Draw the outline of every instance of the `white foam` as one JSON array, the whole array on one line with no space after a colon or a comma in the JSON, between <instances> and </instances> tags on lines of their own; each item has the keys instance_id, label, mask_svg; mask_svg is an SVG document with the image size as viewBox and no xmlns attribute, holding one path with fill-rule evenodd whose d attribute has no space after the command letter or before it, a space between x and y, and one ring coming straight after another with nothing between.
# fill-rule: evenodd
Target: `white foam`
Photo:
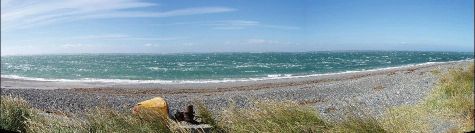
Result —
<instances>
[{"instance_id":1,"label":"white foam","mask_svg":"<svg viewBox=\"0 0 475 133\"><path fill-rule=\"evenodd\" d=\"M146 67L150 70L155 71L168 71L168 68L152 67Z\"/></svg>"},{"instance_id":2,"label":"white foam","mask_svg":"<svg viewBox=\"0 0 475 133\"><path fill-rule=\"evenodd\" d=\"M267 75L267 77L272 78L276 77L280 77L282 75L278 74L269 74L271 75Z\"/></svg>"},{"instance_id":3,"label":"white foam","mask_svg":"<svg viewBox=\"0 0 475 133\"><path fill-rule=\"evenodd\" d=\"M141 80L119 79L98 79L94 78L72 79L52 79L42 78L26 77L15 75L1 75L2 78L18 79L25 80L43 81L62 82L72 82L95 83L106 83L129 84L144 84L148 83L167 84L178 84L201 83L214 83L237 82L254 81L271 80L280 79L301 78L321 76L334 75L353 73L377 71L393 69L397 69L410 67L436 64L457 62L470 61L474 59L466 59L464 60L455 61L441 62L429 62L417 64L411 64L393 67L378 68L374 69L355 71L354 70L350 71L331 73L315 74L303 75L281 74L271 74L266 77L250 78L235 78L231 79L213 80Z\"/></svg>"}]
</instances>

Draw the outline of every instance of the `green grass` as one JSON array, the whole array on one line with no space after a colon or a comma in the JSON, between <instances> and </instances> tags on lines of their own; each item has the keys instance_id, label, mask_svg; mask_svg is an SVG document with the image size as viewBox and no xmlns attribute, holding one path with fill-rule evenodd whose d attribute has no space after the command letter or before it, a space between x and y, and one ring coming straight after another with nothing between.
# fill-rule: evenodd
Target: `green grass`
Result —
<instances>
[{"instance_id":1,"label":"green grass","mask_svg":"<svg viewBox=\"0 0 475 133\"><path fill-rule=\"evenodd\" d=\"M22 132L26 132L27 126L27 120L34 115L34 112L29 108L31 108L29 104L24 100L20 98L12 98L8 96L1 96L0 115L0 126L1 128L6 130Z\"/></svg>"},{"instance_id":2,"label":"green grass","mask_svg":"<svg viewBox=\"0 0 475 133\"><path fill-rule=\"evenodd\" d=\"M120 112L110 109L101 108L97 108L90 111L87 115L87 124L89 132L147 132L166 133L172 131L168 127L168 120L164 119L161 119L159 114L149 113L142 113L138 115L131 115L130 113Z\"/></svg>"},{"instance_id":3,"label":"green grass","mask_svg":"<svg viewBox=\"0 0 475 133\"><path fill-rule=\"evenodd\" d=\"M450 70L446 75L441 76L440 80L437 86L427 98L423 102L421 106L423 106L429 110L429 113L434 114L443 118L446 120L453 121L457 124L458 128L462 131L469 131L474 130L473 125L474 111L474 93L474 66L473 64L465 69L454 69Z\"/></svg>"},{"instance_id":4,"label":"green grass","mask_svg":"<svg viewBox=\"0 0 475 133\"><path fill-rule=\"evenodd\" d=\"M133 115L127 112L119 112L111 109L103 108L97 108L87 111L86 118L70 117L54 114L48 114L30 107L27 102L19 98L6 96L1 96L1 110L0 124L2 129L20 132L100 132L146 132L151 133L156 132L156 133L179 132L181 130L176 130L172 131L173 127L171 126L180 126L168 120L160 119L158 114L148 113L143 113L139 115Z\"/></svg>"},{"instance_id":5,"label":"green grass","mask_svg":"<svg viewBox=\"0 0 475 133\"><path fill-rule=\"evenodd\" d=\"M445 73L435 70L439 78L439 82L429 95L419 103L415 105L404 105L387 109L381 123L386 127L394 132L429 132L434 126L430 121L436 121L441 122L454 123L457 127L453 128L451 132L460 132L473 131L474 105L473 97L474 87L474 66L471 65L466 68L462 68L452 69Z\"/></svg>"},{"instance_id":6,"label":"green grass","mask_svg":"<svg viewBox=\"0 0 475 133\"><path fill-rule=\"evenodd\" d=\"M389 132L388 130L384 128L382 124L380 124L378 120L372 117L364 117L364 118L356 116L349 116L351 117L347 117L344 121L337 123L331 128L327 131L332 132L346 133L350 132L365 133L385 133Z\"/></svg>"},{"instance_id":7,"label":"green grass","mask_svg":"<svg viewBox=\"0 0 475 133\"><path fill-rule=\"evenodd\" d=\"M473 95L474 66L472 65L467 68L450 70L446 72L436 73L441 78L437 85L427 97L419 103L414 105L405 105L388 108L380 118L374 118L368 115L360 115L352 114L358 109L350 109L348 116L344 120L337 122L327 122L321 118L313 107L301 105L296 102L288 101L284 102L266 101L255 102L251 108L242 109L232 106L222 112L216 118L203 104L197 103L197 117L214 127L213 132L326 132L407 132L431 132L434 120L456 124L449 132L473 131L474 108ZM179 128L180 124L167 119L160 119L159 114L148 113L133 115L128 112L120 112L107 108L97 108L89 110L84 118L78 117L48 114L30 107L28 103L20 98L5 96L1 96L0 125L3 129L22 132L158 132L162 133L171 132L189 132Z\"/></svg>"},{"instance_id":8,"label":"green grass","mask_svg":"<svg viewBox=\"0 0 475 133\"><path fill-rule=\"evenodd\" d=\"M424 108L418 105L401 105L403 106L394 107L386 110L384 115L381 119L381 125L386 129L391 132L428 132L430 131L432 127L430 121L430 117L428 111Z\"/></svg>"},{"instance_id":9,"label":"green grass","mask_svg":"<svg viewBox=\"0 0 475 133\"><path fill-rule=\"evenodd\" d=\"M214 132L224 132L224 130L219 126L217 122L213 116L212 112L208 110L204 104L200 103L196 103L197 107L197 117L202 121L200 122L206 123L213 127L212 130Z\"/></svg>"},{"instance_id":10,"label":"green grass","mask_svg":"<svg viewBox=\"0 0 475 133\"><path fill-rule=\"evenodd\" d=\"M69 117L58 115L54 115L42 113L39 111L34 111L37 112L32 116L34 117L29 118L27 122L28 126L27 128L27 132L86 132L88 131L86 123L73 117Z\"/></svg>"},{"instance_id":11,"label":"green grass","mask_svg":"<svg viewBox=\"0 0 475 133\"><path fill-rule=\"evenodd\" d=\"M431 70L430 73L434 75L440 75L441 72L439 70L435 69L433 70Z\"/></svg>"},{"instance_id":12,"label":"green grass","mask_svg":"<svg viewBox=\"0 0 475 133\"><path fill-rule=\"evenodd\" d=\"M238 132L236 133L245 132L321 132L329 126L319 117L317 112L313 108L305 106L301 106L294 102L270 102L266 101L265 103L255 103L254 108L248 109L238 109L233 106L226 110L221 114L222 116L218 123L225 131L230 132Z\"/></svg>"}]
</instances>

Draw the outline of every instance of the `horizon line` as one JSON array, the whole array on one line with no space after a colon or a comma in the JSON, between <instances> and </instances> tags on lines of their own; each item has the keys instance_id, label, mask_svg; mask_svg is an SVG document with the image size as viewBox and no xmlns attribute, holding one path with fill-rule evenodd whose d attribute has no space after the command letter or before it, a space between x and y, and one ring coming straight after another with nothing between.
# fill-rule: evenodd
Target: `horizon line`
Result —
<instances>
[{"instance_id":1,"label":"horizon line","mask_svg":"<svg viewBox=\"0 0 475 133\"><path fill-rule=\"evenodd\" d=\"M261 52L239 51L231 52L233 51L217 52L181 52L159 53L143 52L117 53L109 52L88 53L87 52L81 53L49 53L27 54L2 54L0 55L1 57L6 56L31 56L52 55L108 55L121 54L126 55L130 54L143 55L164 55L185 54L215 54L236 53L302 53L323 52L447 52L468 53L475 53L475 51L463 51L449 50L445 51L439 50L314 50L310 51L265 51Z\"/></svg>"}]
</instances>

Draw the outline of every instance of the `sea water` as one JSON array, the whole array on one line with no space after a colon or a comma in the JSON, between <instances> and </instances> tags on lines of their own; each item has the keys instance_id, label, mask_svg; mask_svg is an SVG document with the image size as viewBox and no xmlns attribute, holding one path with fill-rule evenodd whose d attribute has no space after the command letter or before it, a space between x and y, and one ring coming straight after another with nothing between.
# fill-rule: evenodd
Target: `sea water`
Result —
<instances>
[{"instance_id":1,"label":"sea water","mask_svg":"<svg viewBox=\"0 0 475 133\"><path fill-rule=\"evenodd\" d=\"M341 51L337 52L309 52L287 53L211 53L189 54L86 54L64 55L39 55L17 56L1 56L1 77L35 80L52 81L87 82L114 82L137 83L192 83L225 82L270 79L312 76L322 74L352 72L420 64L442 62L466 60L474 58L473 53L467 52L420 52L398 51Z\"/></svg>"}]
</instances>

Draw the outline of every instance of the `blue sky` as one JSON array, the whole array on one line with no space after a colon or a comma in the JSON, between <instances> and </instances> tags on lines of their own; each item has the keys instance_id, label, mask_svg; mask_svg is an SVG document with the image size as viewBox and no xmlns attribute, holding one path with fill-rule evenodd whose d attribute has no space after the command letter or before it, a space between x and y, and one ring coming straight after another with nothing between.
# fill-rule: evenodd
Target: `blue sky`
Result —
<instances>
[{"instance_id":1,"label":"blue sky","mask_svg":"<svg viewBox=\"0 0 475 133\"><path fill-rule=\"evenodd\" d=\"M347 50L413 50L436 51L466 51L473 52L474 33L473 0L300 0L231 0L227 1L166 0L149 1L143 0L46 0L42 1L34 0L1 0L1 55L22 54L81 53L171 53L194 52L283 52L310 51Z\"/></svg>"}]
</instances>

